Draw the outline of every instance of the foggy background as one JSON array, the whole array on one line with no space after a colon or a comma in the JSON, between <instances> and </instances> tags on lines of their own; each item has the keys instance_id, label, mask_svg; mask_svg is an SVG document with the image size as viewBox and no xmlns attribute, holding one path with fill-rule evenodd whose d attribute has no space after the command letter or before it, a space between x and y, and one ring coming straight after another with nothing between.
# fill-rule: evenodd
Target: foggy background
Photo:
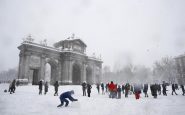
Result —
<instances>
[{"instance_id":1,"label":"foggy background","mask_svg":"<svg viewBox=\"0 0 185 115\"><path fill-rule=\"evenodd\" d=\"M26 38L30 33L38 44L41 40L47 39L47 43L50 47L56 42L63 40L75 33L76 36L81 38L87 45L87 55L91 55L95 52L96 56L101 55L103 62L103 67L109 66L110 70L116 72L121 70L128 65L136 65L147 69L149 68L153 68L155 61L167 56L173 57L184 53L185 43L185 1L183 0L51 0L0 0L0 54L1 52L0 61L0 71L2 71L17 67L19 59L19 51L17 48L21 43L23 38Z\"/></svg>"}]
</instances>

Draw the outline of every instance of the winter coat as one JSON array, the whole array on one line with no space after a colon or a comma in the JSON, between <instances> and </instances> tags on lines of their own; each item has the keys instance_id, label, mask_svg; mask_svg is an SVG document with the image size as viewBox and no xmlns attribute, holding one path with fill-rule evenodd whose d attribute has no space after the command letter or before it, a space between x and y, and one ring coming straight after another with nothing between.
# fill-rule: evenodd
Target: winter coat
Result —
<instances>
[{"instance_id":1,"label":"winter coat","mask_svg":"<svg viewBox=\"0 0 185 115\"><path fill-rule=\"evenodd\" d=\"M148 84L144 84L144 87L143 92L147 92L148 90Z\"/></svg>"},{"instance_id":2,"label":"winter coat","mask_svg":"<svg viewBox=\"0 0 185 115\"><path fill-rule=\"evenodd\" d=\"M134 92L137 93L141 93L141 86L139 84L135 84L134 87Z\"/></svg>"},{"instance_id":3,"label":"winter coat","mask_svg":"<svg viewBox=\"0 0 185 115\"><path fill-rule=\"evenodd\" d=\"M104 84L102 82L101 87L101 89L104 89Z\"/></svg>"},{"instance_id":4,"label":"winter coat","mask_svg":"<svg viewBox=\"0 0 185 115\"><path fill-rule=\"evenodd\" d=\"M125 86L125 91L131 90L130 89L130 85L127 83Z\"/></svg>"},{"instance_id":5,"label":"winter coat","mask_svg":"<svg viewBox=\"0 0 185 115\"><path fill-rule=\"evenodd\" d=\"M14 89L16 82L16 80L13 80L11 88L12 86Z\"/></svg>"},{"instance_id":6,"label":"winter coat","mask_svg":"<svg viewBox=\"0 0 185 115\"><path fill-rule=\"evenodd\" d=\"M96 88L99 90L100 86L98 83Z\"/></svg>"},{"instance_id":7,"label":"winter coat","mask_svg":"<svg viewBox=\"0 0 185 115\"><path fill-rule=\"evenodd\" d=\"M39 89L42 90L42 85L43 85L41 80L39 83Z\"/></svg>"},{"instance_id":8,"label":"winter coat","mask_svg":"<svg viewBox=\"0 0 185 115\"><path fill-rule=\"evenodd\" d=\"M175 84L175 89L179 89L178 86L178 84Z\"/></svg>"},{"instance_id":9,"label":"winter coat","mask_svg":"<svg viewBox=\"0 0 185 115\"><path fill-rule=\"evenodd\" d=\"M85 90L86 88L86 83L84 81L82 84L82 89Z\"/></svg>"},{"instance_id":10,"label":"winter coat","mask_svg":"<svg viewBox=\"0 0 185 115\"><path fill-rule=\"evenodd\" d=\"M175 91L175 84L172 84L172 90Z\"/></svg>"},{"instance_id":11,"label":"winter coat","mask_svg":"<svg viewBox=\"0 0 185 115\"><path fill-rule=\"evenodd\" d=\"M87 93L91 93L91 88L93 87L89 84L87 84Z\"/></svg>"},{"instance_id":12,"label":"winter coat","mask_svg":"<svg viewBox=\"0 0 185 115\"><path fill-rule=\"evenodd\" d=\"M75 101L77 99L75 99L70 95L74 94L74 91L68 91L66 92L65 92L60 95L60 99L63 100L61 99L67 98L71 100L71 101Z\"/></svg>"},{"instance_id":13,"label":"winter coat","mask_svg":"<svg viewBox=\"0 0 185 115\"><path fill-rule=\"evenodd\" d=\"M122 84L122 90L126 89L125 88L124 84L123 86Z\"/></svg>"},{"instance_id":14,"label":"winter coat","mask_svg":"<svg viewBox=\"0 0 185 115\"><path fill-rule=\"evenodd\" d=\"M58 82L55 82L54 87L55 87L55 91L59 91L58 90L59 85Z\"/></svg>"},{"instance_id":15,"label":"winter coat","mask_svg":"<svg viewBox=\"0 0 185 115\"><path fill-rule=\"evenodd\" d=\"M45 92L48 92L48 87L49 87L47 83L45 85Z\"/></svg>"},{"instance_id":16,"label":"winter coat","mask_svg":"<svg viewBox=\"0 0 185 115\"><path fill-rule=\"evenodd\" d=\"M157 85L151 85L150 89L151 88L152 97L153 96L157 96Z\"/></svg>"},{"instance_id":17,"label":"winter coat","mask_svg":"<svg viewBox=\"0 0 185 115\"><path fill-rule=\"evenodd\" d=\"M112 91L116 88L115 87L114 83L111 83L111 85L110 83L108 87L110 91Z\"/></svg>"},{"instance_id":18,"label":"winter coat","mask_svg":"<svg viewBox=\"0 0 185 115\"><path fill-rule=\"evenodd\" d=\"M182 91L184 91L184 85L181 85Z\"/></svg>"},{"instance_id":19,"label":"winter coat","mask_svg":"<svg viewBox=\"0 0 185 115\"><path fill-rule=\"evenodd\" d=\"M119 93L121 92L121 88L119 86L117 89L118 94Z\"/></svg>"}]
</instances>

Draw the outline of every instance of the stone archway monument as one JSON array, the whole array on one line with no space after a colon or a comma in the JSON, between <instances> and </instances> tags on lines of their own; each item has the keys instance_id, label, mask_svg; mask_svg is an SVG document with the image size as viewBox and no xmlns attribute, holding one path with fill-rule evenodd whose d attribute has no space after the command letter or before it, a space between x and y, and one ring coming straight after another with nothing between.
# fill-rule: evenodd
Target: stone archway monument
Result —
<instances>
[{"instance_id":1,"label":"stone archway monument","mask_svg":"<svg viewBox=\"0 0 185 115\"><path fill-rule=\"evenodd\" d=\"M100 82L101 81L102 71L102 63L103 63L101 59L94 56L90 57L86 55L86 44L80 39L74 37L74 34L73 36L66 39L58 42L53 45L54 47L47 46L46 41L42 42L41 44L35 43L31 36L28 36L18 48L20 50L19 59L19 66L18 79L28 79L28 81L34 85L38 84L39 81L42 80L46 81L45 72L46 63L50 64L51 68L51 73L50 82L52 85L55 81L59 81L62 84L80 84L84 81L86 81L91 84Z\"/></svg>"}]
</instances>

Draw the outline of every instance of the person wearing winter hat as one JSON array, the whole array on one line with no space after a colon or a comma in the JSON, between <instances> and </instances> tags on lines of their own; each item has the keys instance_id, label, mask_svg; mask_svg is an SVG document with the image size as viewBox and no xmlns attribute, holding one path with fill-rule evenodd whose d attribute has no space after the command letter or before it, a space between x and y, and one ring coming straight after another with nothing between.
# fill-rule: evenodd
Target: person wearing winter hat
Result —
<instances>
[{"instance_id":1,"label":"person wearing winter hat","mask_svg":"<svg viewBox=\"0 0 185 115\"><path fill-rule=\"evenodd\" d=\"M66 103L65 106L66 108L68 106L69 102L67 99L67 97L70 101L74 102L72 101L78 101L78 99L74 99L71 95L75 94L74 93L74 90L70 90L72 91L68 91L61 94L59 98L60 98L61 104L56 107L60 107L63 106L64 102Z\"/></svg>"}]
</instances>

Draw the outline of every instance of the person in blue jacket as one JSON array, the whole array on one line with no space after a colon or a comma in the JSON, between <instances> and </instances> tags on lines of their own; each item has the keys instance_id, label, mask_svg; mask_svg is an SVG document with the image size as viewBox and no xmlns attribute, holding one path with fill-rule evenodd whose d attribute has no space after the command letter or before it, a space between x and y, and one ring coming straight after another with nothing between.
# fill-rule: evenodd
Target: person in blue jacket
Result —
<instances>
[{"instance_id":1,"label":"person in blue jacket","mask_svg":"<svg viewBox=\"0 0 185 115\"><path fill-rule=\"evenodd\" d=\"M56 107L60 107L63 106L64 102L66 103L65 106L66 108L68 106L69 102L67 99L67 97L70 101L74 102L72 101L78 101L78 99L74 99L71 95L75 93L74 92L73 90L69 91L68 91L61 94L60 97L61 104Z\"/></svg>"}]
</instances>

